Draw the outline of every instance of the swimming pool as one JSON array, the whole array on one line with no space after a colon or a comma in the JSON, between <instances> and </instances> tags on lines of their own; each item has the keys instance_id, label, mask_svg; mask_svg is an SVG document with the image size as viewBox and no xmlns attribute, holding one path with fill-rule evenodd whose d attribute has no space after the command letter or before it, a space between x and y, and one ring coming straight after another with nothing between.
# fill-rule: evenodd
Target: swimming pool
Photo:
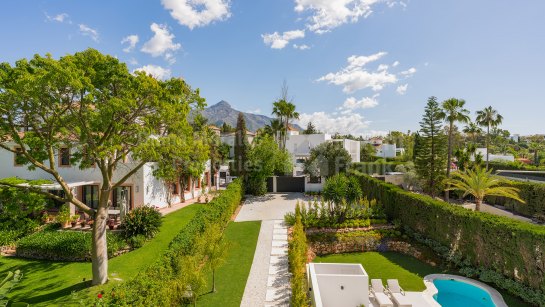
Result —
<instances>
[{"instance_id":1,"label":"swimming pool","mask_svg":"<svg viewBox=\"0 0 545 307\"><path fill-rule=\"evenodd\" d=\"M439 292L433 296L436 301L444 307L467 307L471 306L478 307L496 307L489 293L483 289L474 285L465 282L460 280L450 279L434 279L433 283Z\"/></svg>"}]
</instances>

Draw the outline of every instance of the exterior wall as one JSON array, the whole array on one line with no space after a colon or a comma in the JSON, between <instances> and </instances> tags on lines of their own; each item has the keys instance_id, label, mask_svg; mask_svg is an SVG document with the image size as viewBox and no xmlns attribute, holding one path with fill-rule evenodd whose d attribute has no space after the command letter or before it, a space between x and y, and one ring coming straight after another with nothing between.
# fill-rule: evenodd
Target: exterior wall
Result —
<instances>
[{"instance_id":1,"label":"exterior wall","mask_svg":"<svg viewBox=\"0 0 545 307\"><path fill-rule=\"evenodd\" d=\"M326 306L346 307L361 306L370 306L369 295L369 277L360 264L343 264L309 263L307 269L310 289L312 289L311 293L312 305L317 307Z\"/></svg>"},{"instance_id":2,"label":"exterior wall","mask_svg":"<svg viewBox=\"0 0 545 307\"><path fill-rule=\"evenodd\" d=\"M235 134L233 133L229 134L228 134L220 136L220 138L221 142L226 144L230 146L230 154L229 152L230 157L234 157L234 156ZM255 136L252 134L247 134L248 141L251 145L253 142L253 140Z\"/></svg>"},{"instance_id":3,"label":"exterior wall","mask_svg":"<svg viewBox=\"0 0 545 307\"><path fill-rule=\"evenodd\" d=\"M499 161L514 162L515 160L514 156L512 155L502 155L490 154L489 157L489 161ZM477 154L481 154L483 158L484 161L486 161L487 148L478 148L476 151ZM474 157L471 157L471 160L474 160Z\"/></svg>"},{"instance_id":4,"label":"exterior wall","mask_svg":"<svg viewBox=\"0 0 545 307\"><path fill-rule=\"evenodd\" d=\"M382 144L381 146L377 148L377 156L384 158L393 158L397 156L397 148L395 144Z\"/></svg>"}]
</instances>

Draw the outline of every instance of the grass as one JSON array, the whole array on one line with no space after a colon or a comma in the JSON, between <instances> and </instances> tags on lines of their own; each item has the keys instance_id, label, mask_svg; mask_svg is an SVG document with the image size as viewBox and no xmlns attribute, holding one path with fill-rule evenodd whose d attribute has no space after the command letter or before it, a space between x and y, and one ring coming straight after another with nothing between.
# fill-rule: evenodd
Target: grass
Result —
<instances>
[{"instance_id":1,"label":"grass","mask_svg":"<svg viewBox=\"0 0 545 307\"><path fill-rule=\"evenodd\" d=\"M216 285L217 291L214 293L208 292L200 296L198 302L198 306L207 306L238 307L240 305L253 259L261 224L258 220L250 222L230 222L226 230L226 239L231 245L227 256L226 263L217 270L216 275ZM209 273L207 285L212 290L211 277L211 273Z\"/></svg>"},{"instance_id":2,"label":"grass","mask_svg":"<svg viewBox=\"0 0 545 307\"><path fill-rule=\"evenodd\" d=\"M9 271L20 269L24 274L23 280L7 297L13 302L25 302L35 306L65 305L74 305L78 299L99 291L111 288L115 284L134 276L145 267L153 262L167 247L176 234L185 226L198 210L199 205L191 205L168 215L164 217L160 232L150 241L145 243L141 248L109 260L109 277L110 281L107 285L89 288L92 276L90 263L72 262L59 262L32 260L8 257L0 257L0 276L4 276ZM81 290L86 290L73 295L71 294Z\"/></svg>"},{"instance_id":3,"label":"grass","mask_svg":"<svg viewBox=\"0 0 545 307\"><path fill-rule=\"evenodd\" d=\"M391 252L377 253L379 252L366 252L364 253L353 253L329 255L315 258L314 262L339 263L360 263L368 274L370 279L382 279L384 283L389 279L398 279L402 288L407 291L421 291L425 290L425 286L423 282L423 277L430 274L444 273L457 274L448 271L440 267L433 267L412 257L397 253ZM499 291L503 297L508 306L524 307L530 306L519 299L503 291Z\"/></svg>"}]
</instances>

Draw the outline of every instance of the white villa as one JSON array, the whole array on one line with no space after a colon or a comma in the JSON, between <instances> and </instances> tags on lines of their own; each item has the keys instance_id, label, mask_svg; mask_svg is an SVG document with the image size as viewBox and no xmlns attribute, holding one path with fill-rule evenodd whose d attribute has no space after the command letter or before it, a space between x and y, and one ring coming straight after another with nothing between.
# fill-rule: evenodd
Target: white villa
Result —
<instances>
[{"instance_id":1,"label":"white villa","mask_svg":"<svg viewBox=\"0 0 545 307\"><path fill-rule=\"evenodd\" d=\"M303 175L303 162L310 157L310 150L325 142L340 142L344 148L348 151L352 159L352 162L360 162L360 143L357 141L346 139L333 139L330 134L309 134L307 135L291 134L288 137L286 144L286 150L292 155L294 168L293 173L294 176L299 176Z\"/></svg>"},{"instance_id":2,"label":"white villa","mask_svg":"<svg viewBox=\"0 0 545 307\"><path fill-rule=\"evenodd\" d=\"M230 146L230 151L229 153L230 157L234 157L234 149L235 141L236 137L234 132L226 134L221 134L220 138L221 142L226 144ZM252 131L248 131L246 133L249 144L250 143L251 145L255 137L255 133L251 132Z\"/></svg>"},{"instance_id":3,"label":"white villa","mask_svg":"<svg viewBox=\"0 0 545 307\"><path fill-rule=\"evenodd\" d=\"M181 200L181 193L185 194L185 199L189 200L202 194L204 189L210 185L210 166L208 161L205 171L197 181L184 191L180 191L179 184L168 185L164 182L154 177L153 172L156 163L147 163L133 175L120 187L115 190L110 197L111 208L119 210L122 205L126 211L144 205L156 206L160 208L166 207L170 204L178 204ZM76 165L72 165L70 159L71 148L62 148L56 155L57 170L62 177L74 191L77 198L92 208L96 208L98 204L99 188L102 178L99 168L92 168L82 170ZM16 177L27 180L48 179L54 181L51 175L40 169L30 171L26 165L21 165L17 163L15 158L16 154L0 148L0 178ZM118 180L130 171L137 163L129 158L115 170L113 181ZM61 187L57 184L43 185L44 189L58 193L62 193ZM75 207L71 204L71 212L75 213Z\"/></svg>"}]
</instances>

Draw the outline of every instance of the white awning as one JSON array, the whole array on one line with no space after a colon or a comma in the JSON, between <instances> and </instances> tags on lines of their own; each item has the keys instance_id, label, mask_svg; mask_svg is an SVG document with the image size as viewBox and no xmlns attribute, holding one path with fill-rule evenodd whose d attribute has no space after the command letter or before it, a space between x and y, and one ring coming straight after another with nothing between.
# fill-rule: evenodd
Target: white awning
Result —
<instances>
[{"instance_id":1,"label":"white awning","mask_svg":"<svg viewBox=\"0 0 545 307\"><path fill-rule=\"evenodd\" d=\"M60 184L56 183L50 183L52 184L47 184L37 185L34 187L38 187L44 190L62 190L62 188ZM96 185L97 183L98 182L90 181L82 181L78 182L71 182L67 183L68 187L72 188L87 185ZM26 187L31 185L27 183L23 183L25 184L20 184L20 186Z\"/></svg>"}]
</instances>

